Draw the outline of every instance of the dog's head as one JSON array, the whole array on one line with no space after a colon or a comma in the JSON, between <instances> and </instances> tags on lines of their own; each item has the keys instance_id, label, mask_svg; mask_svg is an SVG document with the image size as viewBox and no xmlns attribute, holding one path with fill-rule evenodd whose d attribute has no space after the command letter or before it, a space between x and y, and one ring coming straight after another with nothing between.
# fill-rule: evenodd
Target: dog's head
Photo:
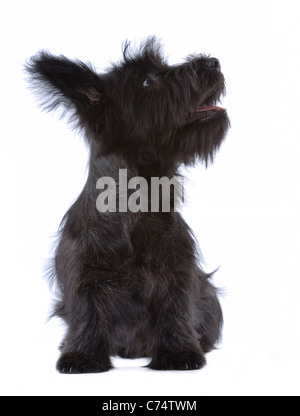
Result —
<instances>
[{"instance_id":1,"label":"dog's head","mask_svg":"<svg viewBox=\"0 0 300 416\"><path fill-rule=\"evenodd\" d=\"M137 52L132 52L128 42L124 46L122 62L111 67L106 73L98 74L91 66L78 61L72 61L62 56L56 57L42 51L32 58L26 66L35 87L42 93L44 109L53 109L63 104L64 110L70 110L78 125L84 129L86 137L93 148L100 146L103 152L124 152L133 154L144 149L150 148L176 162L191 163L198 157L206 162L213 157L229 127L229 121L226 110L216 105L225 90L224 78L217 59L201 55L189 56L183 64L169 66L161 53L161 48L156 39L152 38L144 42Z\"/></svg>"}]
</instances>

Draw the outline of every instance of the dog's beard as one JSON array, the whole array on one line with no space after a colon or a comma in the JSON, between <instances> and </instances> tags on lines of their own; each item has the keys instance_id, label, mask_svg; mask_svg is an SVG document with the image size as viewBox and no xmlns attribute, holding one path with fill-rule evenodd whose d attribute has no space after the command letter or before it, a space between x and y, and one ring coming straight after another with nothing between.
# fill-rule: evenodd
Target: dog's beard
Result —
<instances>
[{"instance_id":1,"label":"dog's beard","mask_svg":"<svg viewBox=\"0 0 300 416\"><path fill-rule=\"evenodd\" d=\"M185 123L189 123L198 120L203 120L215 118L219 118L222 113L227 116L227 110L223 107L219 105L222 96L225 95L225 87L223 75L219 72L220 79L210 88L203 94L201 96L195 104L191 106L191 108L187 114L185 121Z\"/></svg>"}]
</instances>

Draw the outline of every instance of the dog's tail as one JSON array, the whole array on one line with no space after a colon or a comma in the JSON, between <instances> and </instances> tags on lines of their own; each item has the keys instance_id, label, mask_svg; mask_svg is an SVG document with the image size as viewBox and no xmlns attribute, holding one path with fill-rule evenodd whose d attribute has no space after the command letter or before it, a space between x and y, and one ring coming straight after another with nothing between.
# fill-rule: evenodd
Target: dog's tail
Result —
<instances>
[{"instance_id":1,"label":"dog's tail","mask_svg":"<svg viewBox=\"0 0 300 416\"><path fill-rule=\"evenodd\" d=\"M197 329L200 336L200 343L204 352L208 352L216 348L216 344L221 341L223 325L223 315L218 296L222 294L222 290L217 289L212 283L211 280L215 272L208 274L201 271L199 274L200 288L197 304L199 313L199 325Z\"/></svg>"}]
</instances>

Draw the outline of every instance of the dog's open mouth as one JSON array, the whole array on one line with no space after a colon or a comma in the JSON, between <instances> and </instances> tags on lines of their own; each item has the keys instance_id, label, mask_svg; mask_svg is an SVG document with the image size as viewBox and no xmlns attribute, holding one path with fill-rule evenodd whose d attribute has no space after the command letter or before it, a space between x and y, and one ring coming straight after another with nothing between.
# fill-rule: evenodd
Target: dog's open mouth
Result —
<instances>
[{"instance_id":1,"label":"dog's open mouth","mask_svg":"<svg viewBox=\"0 0 300 416\"><path fill-rule=\"evenodd\" d=\"M187 122L190 122L195 120L196 119L204 119L211 118L217 115L218 113L228 111L224 108L219 106L213 105L200 105L198 106L193 108L188 114L186 118Z\"/></svg>"}]
</instances>

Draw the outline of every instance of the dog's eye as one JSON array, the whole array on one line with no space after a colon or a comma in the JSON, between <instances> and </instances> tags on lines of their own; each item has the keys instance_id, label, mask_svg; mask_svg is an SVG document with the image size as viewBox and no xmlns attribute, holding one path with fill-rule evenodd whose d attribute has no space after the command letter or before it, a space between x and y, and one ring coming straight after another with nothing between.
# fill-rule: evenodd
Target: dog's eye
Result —
<instances>
[{"instance_id":1,"label":"dog's eye","mask_svg":"<svg viewBox=\"0 0 300 416\"><path fill-rule=\"evenodd\" d=\"M143 87L149 87L153 85L153 81L150 77L146 77L143 82Z\"/></svg>"}]
</instances>

